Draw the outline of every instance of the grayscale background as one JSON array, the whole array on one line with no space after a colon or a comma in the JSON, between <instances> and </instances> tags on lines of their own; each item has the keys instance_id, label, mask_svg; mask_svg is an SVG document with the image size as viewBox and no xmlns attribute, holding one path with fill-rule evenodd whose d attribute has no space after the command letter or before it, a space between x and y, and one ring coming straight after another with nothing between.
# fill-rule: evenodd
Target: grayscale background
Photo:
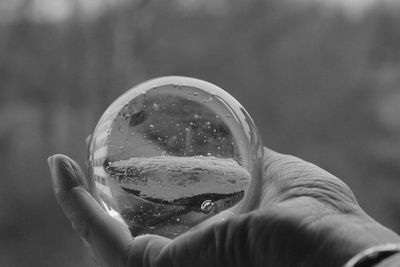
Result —
<instances>
[{"instance_id":1,"label":"grayscale background","mask_svg":"<svg viewBox=\"0 0 400 267\"><path fill-rule=\"evenodd\" d=\"M168 1L146 0L0 0L0 266L56 266L60 267L93 266L81 241L63 215L53 196L46 160L53 153L66 153L84 166L86 154L85 140L108 105L122 93L134 85L156 76L177 75L193 76L217 84L238 99L252 116L259 128L265 145L281 152L293 154L319 165L345 181L354 191L362 207L380 222L396 231L400 232L400 6L398 1L336 0L305 1L285 0L174 0Z\"/></svg>"}]
</instances>

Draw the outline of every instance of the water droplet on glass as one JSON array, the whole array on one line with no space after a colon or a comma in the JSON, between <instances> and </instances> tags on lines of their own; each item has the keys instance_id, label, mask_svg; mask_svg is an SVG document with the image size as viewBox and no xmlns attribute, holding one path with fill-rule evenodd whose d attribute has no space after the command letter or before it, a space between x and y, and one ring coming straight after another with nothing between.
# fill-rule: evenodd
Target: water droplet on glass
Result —
<instances>
[{"instance_id":1,"label":"water droplet on glass","mask_svg":"<svg viewBox=\"0 0 400 267\"><path fill-rule=\"evenodd\" d=\"M110 106L101 118L93 133L89 146L89 167L94 176L88 176L88 184L93 184L92 193L109 214L125 222L134 237L145 234L155 234L170 238L176 237L221 211L232 207L240 202L253 179L261 179L262 142L253 121L243 108L236 100L221 89L209 83L190 78L180 77L163 77L143 83L125 93ZM201 100L194 99L196 95L201 96ZM236 120L227 120L229 116Z\"/></svg>"}]
</instances>

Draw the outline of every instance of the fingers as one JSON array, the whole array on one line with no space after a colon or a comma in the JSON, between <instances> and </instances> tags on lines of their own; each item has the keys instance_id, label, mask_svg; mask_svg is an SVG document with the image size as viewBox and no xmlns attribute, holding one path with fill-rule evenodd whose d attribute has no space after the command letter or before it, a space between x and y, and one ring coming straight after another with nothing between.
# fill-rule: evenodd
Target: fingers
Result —
<instances>
[{"instance_id":1,"label":"fingers","mask_svg":"<svg viewBox=\"0 0 400 267\"><path fill-rule=\"evenodd\" d=\"M126 253L128 245L131 241L131 236L129 230L121 223L111 217L83 187L81 181L85 180L83 172L76 162L63 155L54 155L48 159L54 190L56 198L73 227L85 240L90 246L96 258L100 259L110 266L121 266L121 263L126 261Z\"/></svg>"},{"instance_id":2,"label":"fingers","mask_svg":"<svg viewBox=\"0 0 400 267\"><path fill-rule=\"evenodd\" d=\"M358 205L355 196L347 185L342 181L328 172L311 163L302 160L296 157L278 153L267 148L264 149L264 181L263 190L264 196L261 205L265 205L269 203L279 202L298 197L311 197L316 199L344 212L353 205Z\"/></svg>"}]
</instances>

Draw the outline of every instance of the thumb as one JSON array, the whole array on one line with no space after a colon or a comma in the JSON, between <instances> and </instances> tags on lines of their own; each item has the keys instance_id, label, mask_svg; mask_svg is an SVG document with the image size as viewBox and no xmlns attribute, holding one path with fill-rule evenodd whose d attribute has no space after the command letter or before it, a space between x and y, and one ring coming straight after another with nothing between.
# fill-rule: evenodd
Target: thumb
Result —
<instances>
[{"instance_id":1,"label":"thumb","mask_svg":"<svg viewBox=\"0 0 400 267\"><path fill-rule=\"evenodd\" d=\"M85 177L78 164L66 156L62 155L54 155L48 159L55 195L58 202L67 218L69 219L74 229L90 246L97 259L100 259L110 266L120 266L121 262L125 262L126 250L131 239L130 233L127 227L109 215L90 194L86 191L81 182Z\"/></svg>"}]
</instances>

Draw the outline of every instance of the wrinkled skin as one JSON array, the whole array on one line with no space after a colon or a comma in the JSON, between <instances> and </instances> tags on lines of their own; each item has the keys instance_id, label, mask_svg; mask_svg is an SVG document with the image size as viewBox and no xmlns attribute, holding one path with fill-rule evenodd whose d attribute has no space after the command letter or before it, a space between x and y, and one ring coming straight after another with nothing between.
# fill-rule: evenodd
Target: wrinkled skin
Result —
<instances>
[{"instance_id":1,"label":"wrinkled skin","mask_svg":"<svg viewBox=\"0 0 400 267\"><path fill-rule=\"evenodd\" d=\"M295 157L280 154L265 148L263 187L262 193L249 200L257 203L255 210L240 213L234 209L220 213L218 217L203 224L193 231L180 236L173 240L151 235L142 236L132 239L129 231L125 226L108 215L83 187L84 174L78 165L66 156L56 155L48 158L56 197L65 214L71 222L73 227L82 237L90 248L95 258L105 266L250 266L341 266L354 255L362 250L372 246L389 242L400 242L399 236L370 218L359 206L351 190L339 179L318 167ZM379 266L398 266L385 264L390 260L394 262L393 257Z\"/></svg>"}]
</instances>

